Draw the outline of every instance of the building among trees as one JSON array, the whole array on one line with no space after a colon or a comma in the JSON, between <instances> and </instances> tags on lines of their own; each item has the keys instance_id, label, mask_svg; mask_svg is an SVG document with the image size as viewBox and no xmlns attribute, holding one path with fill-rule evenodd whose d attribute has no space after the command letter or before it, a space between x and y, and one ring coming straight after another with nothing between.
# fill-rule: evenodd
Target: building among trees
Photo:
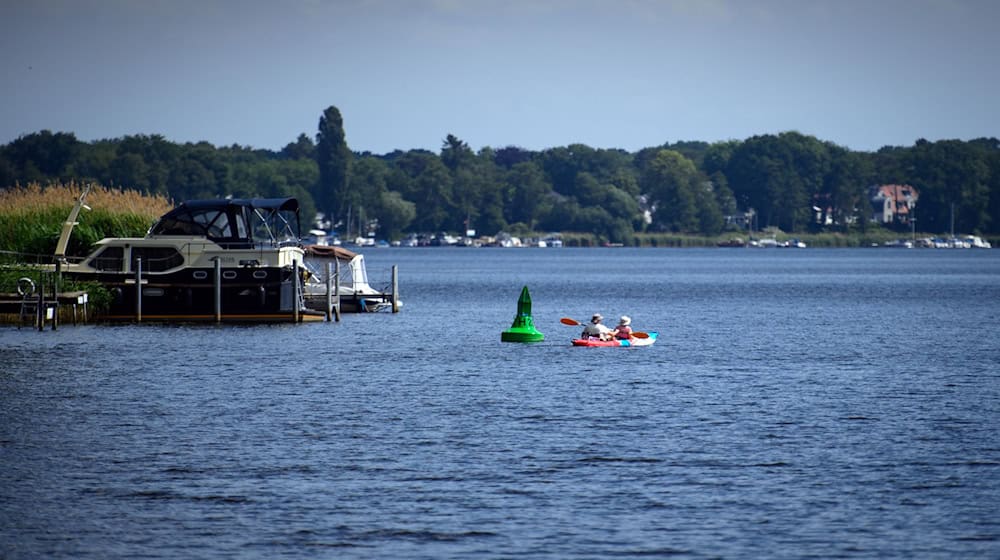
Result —
<instances>
[{"instance_id":1,"label":"building among trees","mask_svg":"<svg viewBox=\"0 0 1000 560\"><path fill-rule=\"evenodd\" d=\"M869 188L869 196L873 210L873 220L882 224L904 225L910 223L919 195L917 189L912 186L904 184L886 184L884 185L874 185Z\"/></svg>"}]
</instances>

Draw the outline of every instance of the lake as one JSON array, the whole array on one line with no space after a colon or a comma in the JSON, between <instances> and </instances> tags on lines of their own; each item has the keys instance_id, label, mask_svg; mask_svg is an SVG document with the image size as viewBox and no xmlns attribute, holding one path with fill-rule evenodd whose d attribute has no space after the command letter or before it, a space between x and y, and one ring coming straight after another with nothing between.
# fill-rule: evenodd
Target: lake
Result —
<instances>
[{"instance_id":1,"label":"lake","mask_svg":"<svg viewBox=\"0 0 1000 560\"><path fill-rule=\"evenodd\" d=\"M342 322L275 326L62 326L55 332L0 326L0 558L754 558L998 558L1000 545L1000 251L869 249L532 249L398 248L366 251L372 285L388 283L390 266L399 265L402 312L344 316ZM632 316L634 329L661 333L655 345L642 348L574 348L569 342L581 329L560 324L561 316L583 321L597 311L613 324L622 313ZM515 315L522 285L531 290L534 323L546 341L530 345L499 342Z\"/></svg>"}]
</instances>

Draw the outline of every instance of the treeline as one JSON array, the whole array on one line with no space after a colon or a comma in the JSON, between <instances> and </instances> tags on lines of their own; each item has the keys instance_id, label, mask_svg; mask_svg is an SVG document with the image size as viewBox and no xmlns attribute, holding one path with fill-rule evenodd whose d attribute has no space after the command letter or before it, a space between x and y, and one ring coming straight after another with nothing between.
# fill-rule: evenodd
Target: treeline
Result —
<instances>
[{"instance_id":1,"label":"treeline","mask_svg":"<svg viewBox=\"0 0 1000 560\"><path fill-rule=\"evenodd\" d=\"M869 187L875 184L910 184L920 192L915 212L918 231L943 233L950 230L983 235L1000 234L1000 142L996 139L917 141L910 147L886 147L876 152L857 152L794 131L717 143L679 142L630 152L575 144L535 152L514 147L472 149L455 135L447 134L438 153L418 149L380 154L351 152L340 113L332 106L323 112L315 138L302 134L278 152L239 146L217 147L206 142L178 144L152 134L81 143L72 133L43 131L23 136L0 148L0 185L78 181L89 181L182 200L221 197L298 197L306 218L321 211L341 235L373 233L380 238L397 239L409 232L462 232L471 228L482 234L559 231L591 233L606 241L630 243L637 233L671 233L713 235L742 227L726 217L752 215L757 228L776 227L788 233L848 232L872 227Z\"/></svg>"}]
</instances>

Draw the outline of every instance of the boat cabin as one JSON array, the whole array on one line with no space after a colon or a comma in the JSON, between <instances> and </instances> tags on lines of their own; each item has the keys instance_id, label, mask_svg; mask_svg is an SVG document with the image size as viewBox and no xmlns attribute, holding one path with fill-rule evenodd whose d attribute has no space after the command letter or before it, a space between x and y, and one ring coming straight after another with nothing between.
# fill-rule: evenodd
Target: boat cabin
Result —
<instances>
[{"instance_id":1,"label":"boat cabin","mask_svg":"<svg viewBox=\"0 0 1000 560\"><path fill-rule=\"evenodd\" d=\"M233 249L257 247L262 245L273 246L298 243L300 227L298 214L299 206L295 198L278 199L234 199L187 201L163 216L150 228L147 237L170 236L203 236L225 248Z\"/></svg>"},{"instance_id":2,"label":"boat cabin","mask_svg":"<svg viewBox=\"0 0 1000 560\"><path fill-rule=\"evenodd\" d=\"M110 308L104 318L108 320L213 321L296 321L321 319L323 315L306 308L303 301L304 252L299 242L299 203L293 198L277 199L224 199L186 202L162 216L142 238L105 238L98 242L91 254L80 262L67 261L63 271L70 278L101 282L113 297Z\"/></svg>"},{"instance_id":3,"label":"boat cabin","mask_svg":"<svg viewBox=\"0 0 1000 560\"><path fill-rule=\"evenodd\" d=\"M143 273L160 273L191 266L211 267L207 259L219 258L227 267L289 266L295 260L302 262L301 250L283 251L279 249L298 247L298 201L293 198L278 199L228 199L188 201L159 218L144 238L106 238L96 243L95 249L78 267L101 273L134 273L141 258Z\"/></svg>"}]
</instances>

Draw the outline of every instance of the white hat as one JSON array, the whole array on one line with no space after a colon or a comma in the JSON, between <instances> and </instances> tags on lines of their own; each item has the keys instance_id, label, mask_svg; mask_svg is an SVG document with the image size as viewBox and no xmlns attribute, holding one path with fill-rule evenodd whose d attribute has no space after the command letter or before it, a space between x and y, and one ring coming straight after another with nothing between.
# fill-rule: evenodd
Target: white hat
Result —
<instances>
[{"instance_id":1,"label":"white hat","mask_svg":"<svg viewBox=\"0 0 1000 560\"><path fill-rule=\"evenodd\" d=\"M631 321L630 317L623 315L620 319L620 325L626 326L630 325Z\"/></svg>"},{"instance_id":2,"label":"white hat","mask_svg":"<svg viewBox=\"0 0 1000 560\"><path fill-rule=\"evenodd\" d=\"M592 323L596 323L603 319L602 315L598 313L595 313L592 317L591 321Z\"/></svg>"}]
</instances>

